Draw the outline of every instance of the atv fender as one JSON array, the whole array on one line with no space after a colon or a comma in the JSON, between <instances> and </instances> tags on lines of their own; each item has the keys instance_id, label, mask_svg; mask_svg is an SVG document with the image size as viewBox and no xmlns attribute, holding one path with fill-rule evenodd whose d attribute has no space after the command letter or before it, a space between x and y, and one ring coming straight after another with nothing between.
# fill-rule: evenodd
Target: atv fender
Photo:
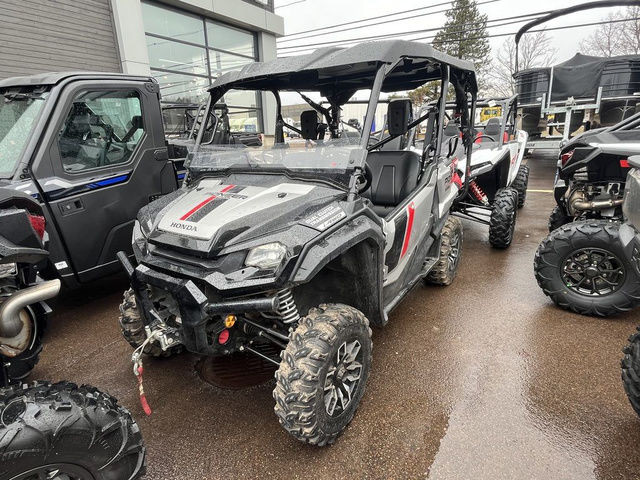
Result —
<instances>
[{"instance_id":1,"label":"atv fender","mask_svg":"<svg viewBox=\"0 0 640 480\"><path fill-rule=\"evenodd\" d=\"M360 270L355 281L359 282L352 292L359 292L350 304L362 311L372 324L381 325L385 323L383 303L383 263L385 242L380 226L372 219L364 214L349 221L336 229L318 237L304 247L290 277L290 282L297 285L306 284L313 281L317 274L333 261L350 252L354 252L359 248L358 266ZM364 257L368 261L362 261Z\"/></svg>"},{"instance_id":2,"label":"atv fender","mask_svg":"<svg viewBox=\"0 0 640 480\"><path fill-rule=\"evenodd\" d=\"M625 254L630 264L634 266L638 274L640 275L640 233L633 226L628 223L623 223L619 229L619 237L622 243Z\"/></svg>"}]
</instances>

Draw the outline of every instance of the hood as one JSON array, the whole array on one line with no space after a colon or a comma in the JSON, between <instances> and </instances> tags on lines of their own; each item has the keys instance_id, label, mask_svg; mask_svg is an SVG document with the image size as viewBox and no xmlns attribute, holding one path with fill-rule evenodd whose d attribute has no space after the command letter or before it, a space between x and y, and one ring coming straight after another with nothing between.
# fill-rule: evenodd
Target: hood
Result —
<instances>
[{"instance_id":1,"label":"hood","mask_svg":"<svg viewBox=\"0 0 640 480\"><path fill-rule=\"evenodd\" d=\"M307 220L344 195L343 191L308 183L293 183L282 177L278 177L280 181L271 180L268 184L244 183L242 178L236 178L233 183L227 179L204 178L194 185L182 190L160 209L156 208L156 219L150 219L153 224L152 241L203 252L212 252L286 229L296 224L322 231L323 224L314 225ZM336 218L342 218L347 215L336 205Z\"/></svg>"}]
</instances>

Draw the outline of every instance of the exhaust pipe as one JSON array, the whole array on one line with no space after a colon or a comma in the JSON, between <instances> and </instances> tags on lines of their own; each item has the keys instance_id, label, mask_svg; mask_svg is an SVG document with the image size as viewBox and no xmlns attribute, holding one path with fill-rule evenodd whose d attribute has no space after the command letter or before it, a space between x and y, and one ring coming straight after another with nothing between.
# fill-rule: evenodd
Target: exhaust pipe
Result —
<instances>
[{"instance_id":1,"label":"exhaust pipe","mask_svg":"<svg viewBox=\"0 0 640 480\"><path fill-rule=\"evenodd\" d=\"M577 210L599 210L607 208L610 208L622 205L624 201L623 199L609 199L611 200L588 201L576 201L572 203L573 208Z\"/></svg>"},{"instance_id":2,"label":"exhaust pipe","mask_svg":"<svg viewBox=\"0 0 640 480\"><path fill-rule=\"evenodd\" d=\"M60 279L46 281L19 291L11 295L8 300L4 301L0 306L0 353L10 357L13 357L23 352L28 346L31 335L32 323L27 312L22 310L29 305L55 297L59 293L61 286Z\"/></svg>"}]
</instances>

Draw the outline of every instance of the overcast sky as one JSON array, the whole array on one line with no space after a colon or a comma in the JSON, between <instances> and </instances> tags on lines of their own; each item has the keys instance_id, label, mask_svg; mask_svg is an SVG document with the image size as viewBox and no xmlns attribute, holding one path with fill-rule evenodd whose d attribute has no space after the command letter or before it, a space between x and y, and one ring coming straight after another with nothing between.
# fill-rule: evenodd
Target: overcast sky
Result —
<instances>
[{"instance_id":1,"label":"overcast sky","mask_svg":"<svg viewBox=\"0 0 640 480\"><path fill-rule=\"evenodd\" d=\"M286 34L293 33L396 12L443 3L445 0L405 0L399 1L363 0L275 0L276 13L284 17ZM279 41L279 47L300 45L376 35L442 27L445 20L444 12L433 15L418 17L390 23L319 36L288 42ZM577 0L536 0L532 1L512 0L499 0L479 5L479 9L488 15L489 20L561 8L583 3ZM562 62L573 56L579 49L579 42L593 32L596 27L591 26L564 30L549 31L549 35L554 39L557 50L557 63ZM598 21L614 9L601 8L578 13L553 20L546 24L547 28L593 22ZM490 22L488 30L490 34L508 33L517 31L525 22L492 27ZM493 52L497 50L505 39L514 37L490 38ZM438 6L423 12L443 10L447 6ZM402 14L388 19L401 18L412 14ZM488 0L478 0L479 4ZM424 36L432 34L427 32ZM593 52L580 52L588 54ZM282 49L279 54L284 54ZM300 3L291 4L296 1Z\"/></svg>"}]
</instances>

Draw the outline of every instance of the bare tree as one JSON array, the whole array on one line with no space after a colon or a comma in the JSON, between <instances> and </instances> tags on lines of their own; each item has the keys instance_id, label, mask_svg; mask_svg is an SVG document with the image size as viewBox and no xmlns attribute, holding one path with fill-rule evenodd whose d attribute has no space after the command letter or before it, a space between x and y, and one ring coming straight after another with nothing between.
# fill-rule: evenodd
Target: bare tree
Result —
<instances>
[{"instance_id":1,"label":"bare tree","mask_svg":"<svg viewBox=\"0 0 640 480\"><path fill-rule=\"evenodd\" d=\"M640 7L629 7L623 11L617 11L609 14L601 20L605 22L597 28L595 32L581 42L580 47L582 52L594 55L609 57L619 55L636 54L640 53ZM628 20L623 22L620 20Z\"/></svg>"},{"instance_id":2,"label":"bare tree","mask_svg":"<svg viewBox=\"0 0 640 480\"><path fill-rule=\"evenodd\" d=\"M515 71L515 43L513 39L507 39L502 44L493 60L487 83L490 85L490 93L499 96L512 96L515 92L515 82L513 78ZM545 32L541 31L534 34L527 34L522 37L519 48L518 63L518 70L523 70L531 68L549 66L554 62L557 50L552 46L551 39Z\"/></svg>"}]
</instances>

